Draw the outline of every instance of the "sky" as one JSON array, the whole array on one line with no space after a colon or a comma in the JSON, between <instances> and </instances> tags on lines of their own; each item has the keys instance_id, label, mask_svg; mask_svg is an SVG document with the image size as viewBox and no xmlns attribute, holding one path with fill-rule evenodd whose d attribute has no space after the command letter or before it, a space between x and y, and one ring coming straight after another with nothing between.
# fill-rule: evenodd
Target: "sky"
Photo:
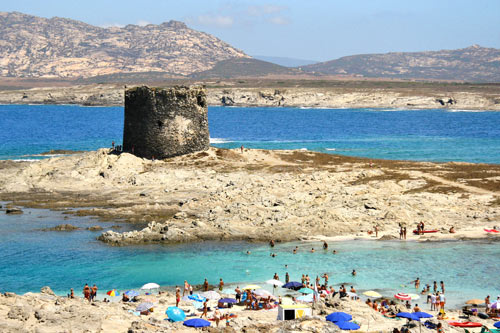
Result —
<instances>
[{"instance_id":1,"label":"sky","mask_svg":"<svg viewBox=\"0 0 500 333\"><path fill-rule=\"evenodd\" d=\"M405 52L463 48L476 44L486 47L500 48L500 0L326 0L153 0L87 0L79 1L57 0L0 0L0 11L16 11L49 18L55 16L71 18L102 27L131 24L143 25L148 23L159 24L172 19L185 22L189 27L212 34L251 55L277 56L320 61L325 61L349 55L369 53Z\"/></svg>"}]
</instances>

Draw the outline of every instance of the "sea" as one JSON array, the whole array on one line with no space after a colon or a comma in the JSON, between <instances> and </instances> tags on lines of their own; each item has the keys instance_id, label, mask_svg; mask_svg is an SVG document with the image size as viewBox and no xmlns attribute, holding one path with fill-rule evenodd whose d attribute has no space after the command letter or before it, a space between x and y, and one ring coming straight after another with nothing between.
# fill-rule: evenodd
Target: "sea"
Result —
<instances>
[{"instance_id":1,"label":"sea","mask_svg":"<svg viewBox=\"0 0 500 333\"><path fill-rule=\"evenodd\" d=\"M500 295L500 246L498 242L476 241L432 242L370 241L360 240L332 242L328 251L322 251L320 243L302 242L279 244L271 250L278 255L271 258L268 244L240 242L205 242L171 245L111 246L95 240L100 232L86 230L89 226L100 225L106 230L117 224L121 232L142 226L116 222L104 222L88 217L76 217L63 212L25 208L22 215L7 215L0 211L0 292L10 291L20 293L39 291L42 286L49 285L57 294L66 295L72 287L78 292L85 283L98 284L101 298L105 291L136 289L149 281L165 286L181 285L186 280L193 284L201 284L205 278L215 285L221 276L230 288L254 282L276 293L288 293L282 288L275 290L264 282L271 279L276 272L283 281L286 271L293 280L300 280L301 274L309 274L311 279L328 272L331 283L337 288L342 284L355 287L358 291L375 290L388 297L398 292L417 293L410 282L419 277L423 284L444 280L448 306L459 307L466 299ZM271 149L299 149L373 158L399 159L421 161L457 161L500 164L500 112L473 112L441 110L322 109L260 108L234 108L210 107L208 115L212 145L230 148L241 147ZM123 124L123 108L38 105L0 105L0 159L33 160L48 157L40 154L53 150L92 150L121 143ZM69 232L54 232L41 230L63 223L70 223L82 229ZM291 252L296 245L301 249L296 255ZM358 274L354 277L350 274L354 268ZM413 303L426 303L421 298Z\"/></svg>"}]
</instances>

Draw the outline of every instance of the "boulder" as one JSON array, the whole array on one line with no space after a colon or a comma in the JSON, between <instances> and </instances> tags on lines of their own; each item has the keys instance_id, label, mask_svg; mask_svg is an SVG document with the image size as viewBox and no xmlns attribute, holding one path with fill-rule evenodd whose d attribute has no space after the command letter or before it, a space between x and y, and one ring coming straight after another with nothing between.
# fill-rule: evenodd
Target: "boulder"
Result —
<instances>
[{"instance_id":1,"label":"boulder","mask_svg":"<svg viewBox=\"0 0 500 333\"><path fill-rule=\"evenodd\" d=\"M21 209L17 208L7 208L6 210L6 214L13 214L11 215L18 214L23 214L23 211Z\"/></svg>"},{"instance_id":2,"label":"boulder","mask_svg":"<svg viewBox=\"0 0 500 333\"><path fill-rule=\"evenodd\" d=\"M29 306L12 306L9 311L7 315L8 318L17 320L26 321L28 320L33 312L33 309Z\"/></svg>"},{"instance_id":3,"label":"boulder","mask_svg":"<svg viewBox=\"0 0 500 333\"><path fill-rule=\"evenodd\" d=\"M103 230L103 227L96 225L94 226L93 226L86 228L86 230L93 231L99 231Z\"/></svg>"},{"instance_id":4,"label":"boulder","mask_svg":"<svg viewBox=\"0 0 500 333\"><path fill-rule=\"evenodd\" d=\"M71 231L78 230L81 228L72 225L70 224L62 224L54 227L41 229L43 231Z\"/></svg>"},{"instance_id":5,"label":"boulder","mask_svg":"<svg viewBox=\"0 0 500 333\"><path fill-rule=\"evenodd\" d=\"M56 296L55 294L49 286L45 286L41 288L40 292L43 294L52 295L52 296Z\"/></svg>"}]
</instances>

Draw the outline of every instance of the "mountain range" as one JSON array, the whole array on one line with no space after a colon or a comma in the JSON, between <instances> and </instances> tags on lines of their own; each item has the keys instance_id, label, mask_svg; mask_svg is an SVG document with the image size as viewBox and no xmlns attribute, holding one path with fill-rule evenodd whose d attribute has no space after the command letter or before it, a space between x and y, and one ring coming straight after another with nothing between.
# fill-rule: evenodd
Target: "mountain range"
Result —
<instances>
[{"instance_id":1,"label":"mountain range","mask_svg":"<svg viewBox=\"0 0 500 333\"><path fill-rule=\"evenodd\" d=\"M190 78L199 79L251 77L301 76L311 78L380 78L410 80L463 81L474 82L500 82L500 50L476 45L462 49L419 52L397 52L382 54L368 54L348 56L329 61L311 64L311 61L289 58L258 56L253 58L210 34L191 29L181 22L171 21L157 25L151 24L144 26L132 25L104 28L69 19L56 17L49 19L16 12L0 12L0 77L27 78L78 79L82 82L160 82L164 80Z\"/></svg>"},{"instance_id":2,"label":"mountain range","mask_svg":"<svg viewBox=\"0 0 500 333\"><path fill-rule=\"evenodd\" d=\"M332 75L343 75L374 78L441 80L484 82L500 82L500 49L486 48L474 45L463 49L404 53L400 52L381 54L371 54L347 56L334 60L309 65L301 67L305 72Z\"/></svg>"},{"instance_id":3,"label":"mountain range","mask_svg":"<svg viewBox=\"0 0 500 333\"><path fill-rule=\"evenodd\" d=\"M123 72L165 72L174 75L185 75L210 69L219 61L236 57L248 57L245 53L209 34L190 29L183 22L171 21L157 25L151 24L144 26L132 25L104 28L69 19L56 17L49 19L13 12L0 12L0 76L29 77L88 77Z\"/></svg>"}]
</instances>

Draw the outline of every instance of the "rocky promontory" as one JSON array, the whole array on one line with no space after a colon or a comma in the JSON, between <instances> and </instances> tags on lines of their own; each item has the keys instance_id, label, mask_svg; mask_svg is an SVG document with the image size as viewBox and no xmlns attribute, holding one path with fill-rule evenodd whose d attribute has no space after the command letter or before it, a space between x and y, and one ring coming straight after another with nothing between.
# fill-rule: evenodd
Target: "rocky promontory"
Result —
<instances>
[{"instance_id":1,"label":"rocky promontory","mask_svg":"<svg viewBox=\"0 0 500 333\"><path fill-rule=\"evenodd\" d=\"M28 163L11 163L0 161L0 200L8 201L17 206L57 209L73 208L66 213L81 216L95 216L108 221L121 220L140 224L136 231L118 232L104 230L99 239L114 245L145 243L165 243L207 240L287 241L347 236L356 238L371 237L368 233L378 226L380 237L387 235L398 236L400 224L408 226L409 238L416 223L424 221L428 229L437 229L441 233L415 237L415 240L460 239L467 237L500 238L484 232L483 228L500 227L499 191L500 166L462 163L439 163L374 160L301 151L230 150L211 148L207 151L161 160L150 160L136 157L127 153L113 154L108 149L59 157ZM447 232L452 226L456 229L455 235Z\"/></svg>"}]
</instances>

